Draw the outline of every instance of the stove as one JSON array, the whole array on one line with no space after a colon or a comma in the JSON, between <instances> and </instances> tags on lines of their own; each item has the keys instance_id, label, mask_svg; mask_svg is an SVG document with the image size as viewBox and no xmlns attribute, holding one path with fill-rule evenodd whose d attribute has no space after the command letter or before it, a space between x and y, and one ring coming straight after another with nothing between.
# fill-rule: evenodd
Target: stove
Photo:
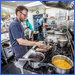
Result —
<instances>
[{"instance_id":1,"label":"stove","mask_svg":"<svg viewBox=\"0 0 75 75\"><path fill-rule=\"evenodd\" d=\"M32 73L33 72L39 74L53 74L54 72L53 67L46 66L42 66L38 68L34 68L29 65L28 62L29 61L27 61L23 68L24 69L28 70Z\"/></svg>"},{"instance_id":2,"label":"stove","mask_svg":"<svg viewBox=\"0 0 75 75\"><path fill-rule=\"evenodd\" d=\"M52 50L47 51L45 54L45 58L43 62L44 63L48 63L52 64L52 57L56 55L64 55L68 57L73 61L74 61L74 59L72 53L70 49L71 49L69 45L68 44L63 48L60 47L59 43L52 43L54 42L51 43L49 44L53 46ZM34 72L38 74L57 74L54 69L54 68L47 66L42 66L39 68L34 68L29 65L27 61L23 68L24 69L28 70L32 72ZM73 74L74 72L74 67L73 67L70 72L69 74Z\"/></svg>"}]
</instances>

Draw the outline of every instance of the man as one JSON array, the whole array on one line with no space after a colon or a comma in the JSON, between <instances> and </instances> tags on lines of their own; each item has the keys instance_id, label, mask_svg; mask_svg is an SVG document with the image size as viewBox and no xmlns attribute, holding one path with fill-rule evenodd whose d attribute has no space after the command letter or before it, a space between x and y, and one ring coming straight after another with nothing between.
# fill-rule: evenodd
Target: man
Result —
<instances>
[{"instance_id":1,"label":"man","mask_svg":"<svg viewBox=\"0 0 75 75\"><path fill-rule=\"evenodd\" d=\"M22 6L18 6L16 9L16 20L15 20L10 24L9 28L9 32L10 42L12 46L12 49L15 54L16 59L17 58L20 58L24 56L22 55L26 55L24 54L28 51L27 46L34 46L35 45L39 47L43 46L45 44L43 44L39 42L35 42L26 40L24 34L24 29L21 24L21 22L25 21L25 20L27 17L28 13L28 9L26 7Z\"/></svg>"}]
</instances>

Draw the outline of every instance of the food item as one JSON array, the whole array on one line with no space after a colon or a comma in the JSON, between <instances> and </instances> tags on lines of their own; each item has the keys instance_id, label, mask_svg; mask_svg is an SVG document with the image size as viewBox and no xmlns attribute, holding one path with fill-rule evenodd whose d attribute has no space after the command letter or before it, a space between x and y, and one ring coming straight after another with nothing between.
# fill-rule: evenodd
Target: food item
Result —
<instances>
[{"instance_id":1,"label":"food item","mask_svg":"<svg viewBox=\"0 0 75 75\"><path fill-rule=\"evenodd\" d=\"M67 60L59 59L54 59L53 62L54 65L59 68L64 69L69 69L73 66L66 61Z\"/></svg>"},{"instance_id":2,"label":"food item","mask_svg":"<svg viewBox=\"0 0 75 75\"><path fill-rule=\"evenodd\" d=\"M58 38L59 41L68 41L66 39L62 38Z\"/></svg>"},{"instance_id":3,"label":"food item","mask_svg":"<svg viewBox=\"0 0 75 75\"><path fill-rule=\"evenodd\" d=\"M40 55L36 54L32 54L28 57L31 59L31 58L35 60L31 60L32 62L36 61L34 62L39 62L44 58Z\"/></svg>"},{"instance_id":4,"label":"food item","mask_svg":"<svg viewBox=\"0 0 75 75\"><path fill-rule=\"evenodd\" d=\"M51 50L52 46L46 46L46 48L44 49L40 48L36 48L36 51L42 52L46 52L50 50Z\"/></svg>"},{"instance_id":5,"label":"food item","mask_svg":"<svg viewBox=\"0 0 75 75\"><path fill-rule=\"evenodd\" d=\"M47 45L42 45L44 46L38 47L41 49L47 49Z\"/></svg>"},{"instance_id":6,"label":"food item","mask_svg":"<svg viewBox=\"0 0 75 75\"><path fill-rule=\"evenodd\" d=\"M42 52L46 52L46 50L38 48L36 48L36 51Z\"/></svg>"}]
</instances>

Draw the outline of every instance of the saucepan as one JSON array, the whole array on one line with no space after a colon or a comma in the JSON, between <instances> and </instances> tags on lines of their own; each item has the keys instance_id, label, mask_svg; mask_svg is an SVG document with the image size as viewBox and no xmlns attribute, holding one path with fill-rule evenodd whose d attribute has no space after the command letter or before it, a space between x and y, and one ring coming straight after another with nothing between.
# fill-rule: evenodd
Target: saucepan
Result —
<instances>
[{"instance_id":1,"label":"saucepan","mask_svg":"<svg viewBox=\"0 0 75 75\"><path fill-rule=\"evenodd\" d=\"M57 38L57 40L59 43L61 47L63 47L68 43L68 39L62 38Z\"/></svg>"},{"instance_id":2,"label":"saucepan","mask_svg":"<svg viewBox=\"0 0 75 75\"><path fill-rule=\"evenodd\" d=\"M73 66L73 61L69 58L63 55L57 55L52 58L52 62L55 68L55 71L60 74L64 74L69 73L71 69ZM54 64L57 63L59 64ZM62 62L62 63L61 64L61 62Z\"/></svg>"},{"instance_id":3,"label":"saucepan","mask_svg":"<svg viewBox=\"0 0 75 75\"><path fill-rule=\"evenodd\" d=\"M45 58L45 55L43 53L39 52L34 52L36 53L31 53L29 57L27 58L31 59L32 58L36 60L34 61L35 60L30 60L29 63L31 67L35 68L39 68L40 66L38 64L42 63Z\"/></svg>"},{"instance_id":4,"label":"saucepan","mask_svg":"<svg viewBox=\"0 0 75 75\"><path fill-rule=\"evenodd\" d=\"M18 60L25 61L25 62L28 61L29 65L34 68L39 68L38 64L42 63L45 58L45 55L43 53L39 52L31 51L31 53L28 53L30 54L26 57L28 58L23 57Z\"/></svg>"}]
</instances>

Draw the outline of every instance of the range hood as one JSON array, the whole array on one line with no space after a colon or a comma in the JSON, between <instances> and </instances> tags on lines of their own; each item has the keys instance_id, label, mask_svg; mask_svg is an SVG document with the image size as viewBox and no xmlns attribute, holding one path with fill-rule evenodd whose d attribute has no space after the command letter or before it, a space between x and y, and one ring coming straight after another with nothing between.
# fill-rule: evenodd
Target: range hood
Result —
<instances>
[{"instance_id":1,"label":"range hood","mask_svg":"<svg viewBox=\"0 0 75 75\"><path fill-rule=\"evenodd\" d=\"M40 1L45 5L51 7L61 8L69 10L74 9L74 1Z\"/></svg>"}]
</instances>

